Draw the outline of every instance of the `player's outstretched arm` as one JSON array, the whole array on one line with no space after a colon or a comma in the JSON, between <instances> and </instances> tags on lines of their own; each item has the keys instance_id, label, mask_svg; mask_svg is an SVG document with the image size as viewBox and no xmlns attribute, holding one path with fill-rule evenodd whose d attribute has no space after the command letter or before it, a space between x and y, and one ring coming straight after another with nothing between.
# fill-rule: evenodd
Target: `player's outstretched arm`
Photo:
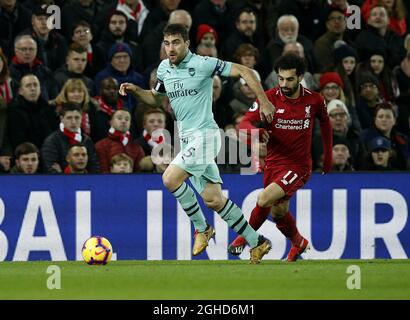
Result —
<instances>
[{"instance_id":1,"label":"player's outstretched arm","mask_svg":"<svg viewBox=\"0 0 410 320\"><path fill-rule=\"evenodd\" d=\"M123 96L125 96L129 93L133 94L134 95L145 104L153 106L160 106L162 101L162 97L161 96L154 93L153 91L149 90L145 90L138 86L130 83L122 83L119 90L119 94Z\"/></svg>"},{"instance_id":2,"label":"player's outstretched arm","mask_svg":"<svg viewBox=\"0 0 410 320\"><path fill-rule=\"evenodd\" d=\"M275 108L271 102L268 99L266 95L262 86L252 70L252 69L242 65L233 63L232 66L230 76L233 77L242 77L246 82L251 89L256 95L259 102L259 106L261 119L269 122L269 123L273 121L273 117L275 112Z\"/></svg>"}]
</instances>

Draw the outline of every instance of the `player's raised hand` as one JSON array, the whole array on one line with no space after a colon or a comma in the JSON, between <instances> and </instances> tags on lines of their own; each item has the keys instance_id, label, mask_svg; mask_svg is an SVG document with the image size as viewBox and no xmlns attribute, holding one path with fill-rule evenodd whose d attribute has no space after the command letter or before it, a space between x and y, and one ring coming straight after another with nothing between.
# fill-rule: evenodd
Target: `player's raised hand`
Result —
<instances>
[{"instance_id":1,"label":"player's raised hand","mask_svg":"<svg viewBox=\"0 0 410 320\"><path fill-rule=\"evenodd\" d=\"M266 121L270 124L273 120L274 115L276 110L272 103L268 100L264 101L259 101L259 108L261 119L262 121Z\"/></svg>"},{"instance_id":2,"label":"player's raised hand","mask_svg":"<svg viewBox=\"0 0 410 320\"><path fill-rule=\"evenodd\" d=\"M126 96L128 93L132 92L136 89L136 85L135 85L131 83L122 83L120 86L119 90L119 94L122 96Z\"/></svg>"}]
</instances>

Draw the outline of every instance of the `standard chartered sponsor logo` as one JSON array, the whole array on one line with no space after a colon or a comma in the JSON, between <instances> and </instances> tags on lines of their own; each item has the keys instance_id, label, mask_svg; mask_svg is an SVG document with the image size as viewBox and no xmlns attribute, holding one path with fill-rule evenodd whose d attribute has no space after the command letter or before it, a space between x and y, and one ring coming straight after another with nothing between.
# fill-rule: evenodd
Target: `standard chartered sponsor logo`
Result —
<instances>
[{"instance_id":1,"label":"standard chartered sponsor logo","mask_svg":"<svg viewBox=\"0 0 410 320\"><path fill-rule=\"evenodd\" d=\"M309 127L309 123L305 124L304 120L298 119L283 119L279 118L278 120L277 118L277 123L275 124L275 128L279 129L290 130L300 130L305 129Z\"/></svg>"}]
</instances>

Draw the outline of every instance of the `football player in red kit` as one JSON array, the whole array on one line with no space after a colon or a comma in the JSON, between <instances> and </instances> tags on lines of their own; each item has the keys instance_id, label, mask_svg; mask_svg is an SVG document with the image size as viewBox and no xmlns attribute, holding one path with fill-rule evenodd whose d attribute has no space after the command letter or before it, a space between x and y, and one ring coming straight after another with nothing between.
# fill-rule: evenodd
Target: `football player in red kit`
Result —
<instances>
[{"instance_id":1,"label":"football player in red kit","mask_svg":"<svg viewBox=\"0 0 410 320\"><path fill-rule=\"evenodd\" d=\"M267 96L276 109L272 122L264 121L259 133L261 141L267 142L267 155L265 159L264 176L264 190L259 194L256 206L252 211L249 223L256 230L260 227L271 213L278 229L291 241L292 246L286 260L295 261L308 247L308 240L302 237L298 231L295 220L289 210L289 201L292 195L308 181L311 175L312 167L311 144L313 128L315 117L319 118L324 150L323 173L330 172L332 159L332 129L330 124L324 99L320 94L304 88L301 84L305 70L304 60L293 54L287 54L280 57L275 64L275 70L278 75L279 86L266 91ZM266 120L256 101L254 105L246 114L240 125L240 129L250 130L261 127L261 119ZM239 255L247 244L243 237L239 236L229 245L228 250L231 254Z\"/></svg>"}]
</instances>

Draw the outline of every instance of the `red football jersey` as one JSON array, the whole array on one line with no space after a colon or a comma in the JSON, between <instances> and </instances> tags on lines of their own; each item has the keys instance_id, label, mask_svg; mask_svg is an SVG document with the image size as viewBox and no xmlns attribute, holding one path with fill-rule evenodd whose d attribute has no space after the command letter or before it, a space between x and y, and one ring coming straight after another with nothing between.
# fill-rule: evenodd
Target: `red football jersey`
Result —
<instances>
[{"instance_id":1,"label":"red football jersey","mask_svg":"<svg viewBox=\"0 0 410 320\"><path fill-rule=\"evenodd\" d=\"M287 166L294 165L303 167L312 168L311 144L312 140L312 135L315 117L319 118L322 133L324 149L324 169L327 173L331 166L332 144L332 129L330 123L324 98L318 93L311 91L301 86L300 97L296 99L288 99L282 92L278 86L265 92L269 100L275 106L276 110L272 123L265 123L261 126L261 121L258 102L256 101L253 106L246 114L240 125L240 129L253 129L258 127L262 127L269 132L269 140L267 146L267 155L265 159L265 169L268 169L270 165L280 165Z\"/></svg>"}]
</instances>

